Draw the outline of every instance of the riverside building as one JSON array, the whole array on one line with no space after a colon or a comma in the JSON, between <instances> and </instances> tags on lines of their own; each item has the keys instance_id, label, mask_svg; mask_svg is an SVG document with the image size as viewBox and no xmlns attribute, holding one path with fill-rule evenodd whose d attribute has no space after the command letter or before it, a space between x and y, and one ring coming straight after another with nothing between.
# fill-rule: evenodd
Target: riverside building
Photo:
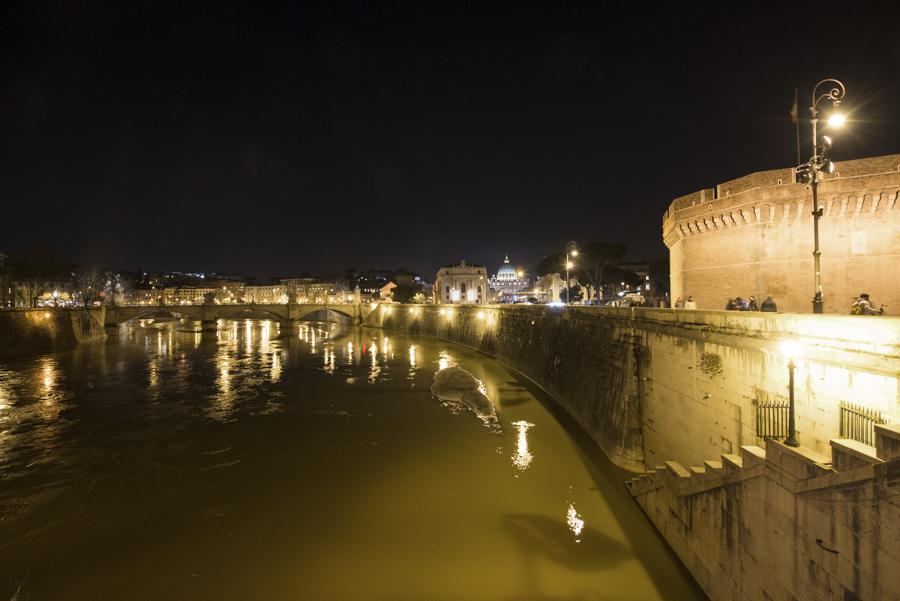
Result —
<instances>
[{"instance_id":1,"label":"riverside building","mask_svg":"<svg viewBox=\"0 0 900 601\"><path fill-rule=\"evenodd\" d=\"M479 265L468 264L463 259L459 264L446 266L437 271L434 287L434 303L439 304L487 304L488 282L486 267Z\"/></svg>"}]
</instances>

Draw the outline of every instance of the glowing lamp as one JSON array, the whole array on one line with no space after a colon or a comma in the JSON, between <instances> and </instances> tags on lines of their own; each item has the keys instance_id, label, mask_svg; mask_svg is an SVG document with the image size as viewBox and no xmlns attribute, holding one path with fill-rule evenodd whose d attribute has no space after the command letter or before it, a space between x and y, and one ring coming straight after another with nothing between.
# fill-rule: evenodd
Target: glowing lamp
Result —
<instances>
[{"instance_id":1,"label":"glowing lamp","mask_svg":"<svg viewBox=\"0 0 900 601\"><path fill-rule=\"evenodd\" d=\"M786 340L781 342L781 351L784 356L791 361L797 358L801 355L802 347L796 340Z\"/></svg>"},{"instance_id":2,"label":"glowing lamp","mask_svg":"<svg viewBox=\"0 0 900 601\"><path fill-rule=\"evenodd\" d=\"M569 260L566 264L566 268L568 269L572 269L574 267L574 263L570 261Z\"/></svg>"},{"instance_id":3,"label":"glowing lamp","mask_svg":"<svg viewBox=\"0 0 900 601\"><path fill-rule=\"evenodd\" d=\"M834 128L839 128L843 126L846 122L846 116L840 112L831 114L828 120L828 126Z\"/></svg>"}]
</instances>

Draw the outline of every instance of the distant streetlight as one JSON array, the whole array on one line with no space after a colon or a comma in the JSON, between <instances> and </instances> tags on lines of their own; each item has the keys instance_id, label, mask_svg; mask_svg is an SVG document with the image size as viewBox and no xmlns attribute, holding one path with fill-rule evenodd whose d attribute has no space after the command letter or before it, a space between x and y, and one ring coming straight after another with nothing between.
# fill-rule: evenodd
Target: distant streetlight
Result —
<instances>
[{"instance_id":1,"label":"distant streetlight","mask_svg":"<svg viewBox=\"0 0 900 601\"><path fill-rule=\"evenodd\" d=\"M567 243L566 252L566 280L565 284L566 288L566 305L570 305L569 278L569 273L570 269L574 268L574 263L570 258L579 256L575 241L571 241Z\"/></svg>"},{"instance_id":2,"label":"distant streetlight","mask_svg":"<svg viewBox=\"0 0 900 601\"><path fill-rule=\"evenodd\" d=\"M796 437L795 418L794 374L796 365L794 360L800 355L800 344L793 340L787 340L781 343L781 351L788 360L789 380L789 413L788 436L785 440L784 444L792 447L800 447Z\"/></svg>"},{"instance_id":3,"label":"distant streetlight","mask_svg":"<svg viewBox=\"0 0 900 601\"><path fill-rule=\"evenodd\" d=\"M834 170L834 166L828 156L833 140L828 136L817 137L818 103L825 99L830 100L833 107L839 106L845 94L845 85L836 79L829 78L818 82L812 91L812 101L810 106L813 156L806 164L797 167L797 181L801 183L810 183L812 192L814 235L814 268L815 294L813 300L813 313L823 314L823 294L821 278L819 232L819 220L823 214L823 208L819 207L817 195L818 171L824 171L831 174ZM845 124L846 118L843 114L836 112L829 117L827 123L830 128L839 128ZM824 84L834 86L825 93L818 95L818 88Z\"/></svg>"}]
</instances>

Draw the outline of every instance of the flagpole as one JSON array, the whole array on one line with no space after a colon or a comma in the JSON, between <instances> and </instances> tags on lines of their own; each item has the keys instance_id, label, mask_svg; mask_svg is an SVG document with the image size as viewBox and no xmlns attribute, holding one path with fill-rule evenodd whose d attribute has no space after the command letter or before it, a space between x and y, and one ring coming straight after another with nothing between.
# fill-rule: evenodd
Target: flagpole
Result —
<instances>
[{"instance_id":1,"label":"flagpole","mask_svg":"<svg viewBox=\"0 0 900 601\"><path fill-rule=\"evenodd\" d=\"M799 165L801 164L800 153L800 144L799 123L799 119L797 114L798 90L796 87L795 90L794 109L793 120L795 125L796 141L796 151L797 159L796 164Z\"/></svg>"}]
</instances>

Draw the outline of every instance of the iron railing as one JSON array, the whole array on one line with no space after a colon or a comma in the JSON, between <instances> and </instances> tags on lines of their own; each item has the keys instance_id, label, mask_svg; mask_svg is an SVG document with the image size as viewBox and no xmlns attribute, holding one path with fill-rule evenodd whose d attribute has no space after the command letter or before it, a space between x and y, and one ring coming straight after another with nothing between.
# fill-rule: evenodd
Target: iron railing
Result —
<instances>
[{"instance_id":1,"label":"iron railing","mask_svg":"<svg viewBox=\"0 0 900 601\"><path fill-rule=\"evenodd\" d=\"M789 403L785 402L773 402L769 403L759 403L756 408L756 435L760 438L786 438L788 435L789 411Z\"/></svg>"},{"instance_id":2,"label":"iron railing","mask_svg":"<svg viewBox=\"0 0 900 601\"><path fill-rule=\"evenodd\" d=\"M849 438L870 446L875 446L875 424L884 424L888 421L881 412L847 402L841 400L840 407L840 437Z\"/></svg>"}]
</instances>

